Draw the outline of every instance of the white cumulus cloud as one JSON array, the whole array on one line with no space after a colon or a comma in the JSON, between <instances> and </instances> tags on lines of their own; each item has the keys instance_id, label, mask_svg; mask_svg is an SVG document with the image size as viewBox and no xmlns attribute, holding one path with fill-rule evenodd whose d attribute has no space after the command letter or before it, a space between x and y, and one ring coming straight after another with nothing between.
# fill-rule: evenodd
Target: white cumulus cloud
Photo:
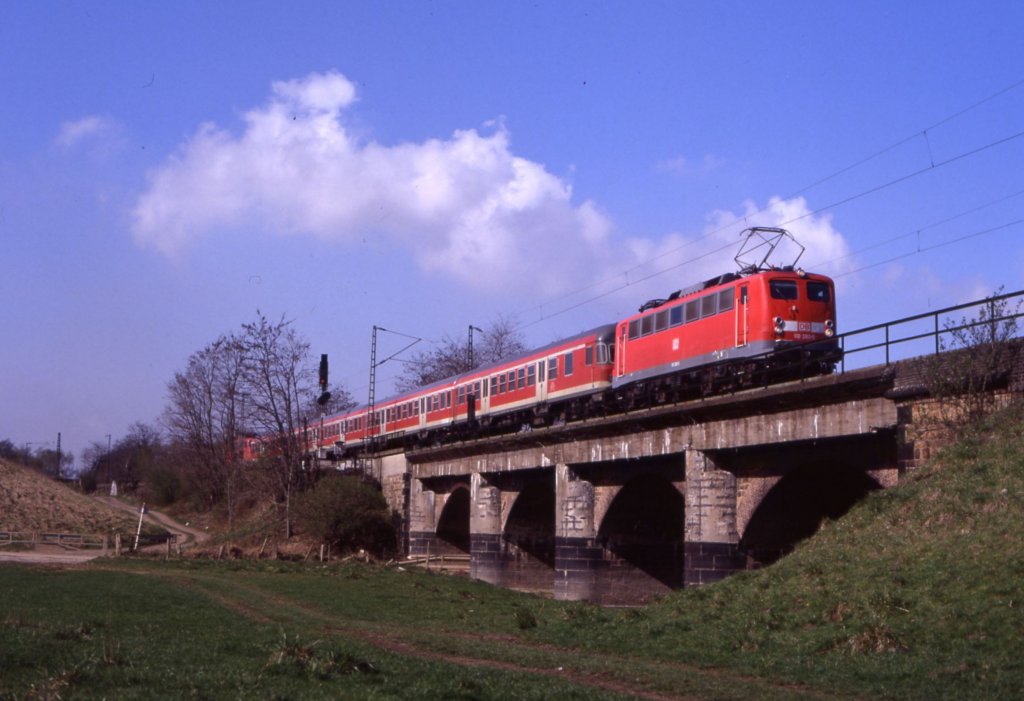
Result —
<instances>
[{"instance_id":1,"label":"white cumulus cloud","mask_svg":"<svg viewBox=\"0 0 1024 701\"><path fill-rule=\"evenodd\" d=\"M571 186L538 164L513 154L508 131L499 124L485 134L473 129L457 130L447 138L391 145L362 140L345 127L346 111L358 100L354 85L340 73L330 72L274 83L268 103L247 111L239 134L211 123L204 124L154 173L132 211L135 240L171 256L182 254L196 241L219 231L244 228L286 235L312 235L344 245L372 236L384 237L410 251L423 270L447 275L471 285L500 289L512 285L555 294L594 260L602 257L611 224L594 202L573 203ZM564 257L553 255L559 246L578 250L577 271L567 270Z\"/></svg>"},{"instance_id":2,"label":"white cumulus cloud","mask_svg":"<svg viewBox=\"0 0 1024 701\"><path fill-rule=\"evenodd\" d=\"M55 144L62 147L69 148L88 139L97 137L111 132L115 125L107 118L96 115L92 115L77 120L65 122L62 124L54 141Z\"/></svg>"},{"instance_id":3,"label":"white cumulus cloud","mask_svg":"<svg viewBox=\"0 0 1024 701\"><path fill-rule=\"evenodd\" d=\"M709 215L707 226L698 234L671 233L657 237L636 237L624 242L625 253L616 257L618 266L630 261L632 265L617 270L609 269L608 278L630 285L645 281L665 280L665 292L728 272L735 272L739 266L735 260L745 239L741 234L746 228L757 227L783 228L791 233L796 243L783 236L779 241L780 245L765 259L769 252L767 246L746 249L740 260L746 264L789 265L795 262L809 270L830 275L849 270L853 263L848 244L843 235L833 227L831 216L827 214L814 214L803 198L783 199L775 196L762 208L752 201L744 202L739 212L716 210Z\"/></svg>"}]
</instances>

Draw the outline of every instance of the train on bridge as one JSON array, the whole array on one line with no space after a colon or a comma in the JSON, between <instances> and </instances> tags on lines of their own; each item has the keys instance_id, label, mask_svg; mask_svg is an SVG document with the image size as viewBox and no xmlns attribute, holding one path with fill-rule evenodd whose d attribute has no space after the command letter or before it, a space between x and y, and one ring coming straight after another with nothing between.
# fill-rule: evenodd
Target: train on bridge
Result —
<instances>
[{"instance_id":1,"label":"train on bridge","mask_svg":"<svg viewBox=\"0 0 1024 701\"><path fill-rule=\"evenodd\" d=\"M330 416L303 431L307 450L323 458L339 460L365 450L371 442L376 447L399 444L410 447L492 433L516 431L630 409L780 381L794 377L831 372L841 353L836 338L836 308L834 282L826 276L806 272L792 265L775 267L765 265L765 260L645 303L631 316L385 400ZM251 459L264 450L260 439L247 439L244 452ZM752 229L750 234L790 236L782 229Z\"/></svg>"}]
</instances>

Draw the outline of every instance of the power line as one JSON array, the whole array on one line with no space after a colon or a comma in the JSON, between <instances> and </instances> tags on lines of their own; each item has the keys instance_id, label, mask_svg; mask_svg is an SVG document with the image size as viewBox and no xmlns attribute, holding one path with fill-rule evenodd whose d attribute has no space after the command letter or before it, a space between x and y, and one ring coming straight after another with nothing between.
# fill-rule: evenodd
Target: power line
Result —
<instances>
[{"instance_id":1,"label":"power line","mask_svg":"<svg viewBox=\"0 0 1024 701\"><path fill-rule=\"evenodd\" d=\"M1024 136L1024 130L1003 138L937 163L932 163L927 167L899 177L882 184L822 207L781 223L781 227L796 222L824 211L832 209L906 181L930 171L937 169L975 155L992 148L997 147Z\"/></svg>"},{"instance_id":2,"label":"power line","mask_svg":"<svg viewBox=\"0 0 1024 701\"><path fill-rule=\"evenodd\" d=\"M537 320L516 327L524 328L606 297L639 281L649 279L700 259L703 255L647 276L635 282L628 282L629 273L644 267L695 244L736 225L734 221L687 241L679 246L660 253L610 277L581 287L541 304L532 306L519 312L543 311L544 306L561 299L566 299L611 282L622 276L626 277L627 282L607 291L576 303L556 312L540 316ZM822 184L871 161L921 136L927 137L927 133L941 127L1024 84L1024 78L989 95L982 99L919 130L804 187L787 196L784 200L792 199ZM929 166L812 211L781 224L783 226L843 205L921 175L927 172L956 162L1024 136L1023 131L937 163L930 159ZM770 204L748 215L745 219L770 211Z\"/></svg>"},{"instance_id":3,"label":"power line","mask_svg":"<svg viewBox=\"0 0 1024 701\"><path fill-rule=\"evenodd\" d=\"M1024 130L963 153L887 182L781 223L782 227L834 208L908 180L930 171L956 162L1024 136ZM662 258L673 251L667 252L629 269L623 273L627 279L625 283L604 292L563 308L532 321L519 325L517 329L525 328L591 303L637 283L649 280L681 267L695 262L732 246L732 243L726 245L649 274L634 281L628 280L628 273ZM728 227L722 227L692 241L688 245L704 239ZM570 293L561 298L566 298L578 293ZM677 247L676 252L683 247Z\"/></svg>"},{"instance_id":4,"label":"power line","mask_svg":"<svg viewBox=\"0 0 1024 701\"><path fill-rule=\"evenodd\" d=\"M967 234L935 244L899 255L849 271L835 275L834 278L840 278L887 264L899 260L941 248L970 239L1004 230L1024 223L1024 218L1022 218L996 226Z\"/></svg>"},{"instance_id":5,"label":"power line","mask_svg":"<svg viewBox=\"0 0 1024 701\"><path fill-rule=\"evenodd\" d=\"M871 245L832 259L815 264L809 267L819 268L834 264L845 259L867 252L915 235L919 237L921 233L956 220L968 215L976 213L993 206L1024 195L1024 190L1019 190L1008 195L984 203L934 222L920 228L879 241Z\"/></svg>"}]
</instances>

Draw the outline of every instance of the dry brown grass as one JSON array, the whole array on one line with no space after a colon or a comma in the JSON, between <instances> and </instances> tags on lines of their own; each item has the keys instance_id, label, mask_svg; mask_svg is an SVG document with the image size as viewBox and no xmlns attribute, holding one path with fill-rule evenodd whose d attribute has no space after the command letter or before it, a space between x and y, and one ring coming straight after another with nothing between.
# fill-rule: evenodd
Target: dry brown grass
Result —
<instances>
[{"instance_id":1,"label":"dry brown grass","mask_svg":"<svg viewBox=\"0 0 1024 701\"><path fill-rule=\"evenodd\" d=\"M54 481L45 476L22 466L0 459L0 531L56 531L78 533L107 533L115 531L130 532L134 530L134 520L130 515L99 503L67 486Z\"/></svg>"}]
</instances>

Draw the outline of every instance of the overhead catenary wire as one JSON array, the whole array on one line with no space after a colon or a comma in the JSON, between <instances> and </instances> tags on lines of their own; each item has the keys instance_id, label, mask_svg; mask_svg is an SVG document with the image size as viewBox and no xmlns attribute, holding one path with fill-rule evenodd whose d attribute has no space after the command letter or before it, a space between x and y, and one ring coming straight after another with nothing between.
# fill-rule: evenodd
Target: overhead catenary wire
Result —
<instances>
[{"instance_id":1,"label":"overhead catenary wire","mask_svg":"<svg viewBox=\"0 0 1024 701\"><path fill-rule=\"evenodd\" d=\"M941 248L970 239L1001 231L1024 224L1024 217L995 226L960 236L925 247L918 246L916 250L908 252L852 270L837 274L833 277L839 278L891 263L899 260Z\"/></svg>"},{"instance_id":2,"label":"overhead catenary wire","mask_svg":"<svg viewBox=\"0 0 1024 701\"><path fill-rule=\"evenodd\" d=\"M891 180L807 213L782 222L780 226L784 227L813 215L827 211L919 176L923 174L1008 143L1024 136L1024 130L988 143L929 166ZM626 282L599 294L519 325L518 329L527 328L567 312L581 307L622 290L639 282L649 280L683 266L690 264L733 245L729 244L649 274L634 281L628 279L628 273L662 258L673 251L667 252L629 269L621 274L627 277ZM712 234L724 230L729 227L723 227L692 241L688 245L707 238ZM572 296L577 293L570 293L564 297ZM542 305L533 309L543 309ZM682 246L672 250L681 250Z\"/></svg>"},{"instance_id":3,"label":"overhead catenary wire","mask_svg":"<svg viewBox=\"0 0 1024 701\"><path fill-rule=\"evenodd\" d=\"M663 251L616 274L583 286L542 303L520 310L520 314L537 311L539 315L536 319L522 323L517 328L526 328L611 295L643 280L647 280L699 260L703 255L682 262L664 270L634 281L629 281L629 274L735 226L737 222L730 222L691 239L674 248ZM1024 85L1023 78L997 91L875 152L835 171L801 188L783 199L791 199L894 150L941 127L1003 95ZM1017 139L1024 135L1022 131L936 163L931 158L928 166L814 210L780 224L785 226L846 204L919 176L934 169L943 167ZM543 314L543 309L559 300L575 297L590 290L613 282L625 276L627 282L551 313ZM770 210L770 205L746 215L746 218L756 217Z\"/></svg>"}]
</instances>

